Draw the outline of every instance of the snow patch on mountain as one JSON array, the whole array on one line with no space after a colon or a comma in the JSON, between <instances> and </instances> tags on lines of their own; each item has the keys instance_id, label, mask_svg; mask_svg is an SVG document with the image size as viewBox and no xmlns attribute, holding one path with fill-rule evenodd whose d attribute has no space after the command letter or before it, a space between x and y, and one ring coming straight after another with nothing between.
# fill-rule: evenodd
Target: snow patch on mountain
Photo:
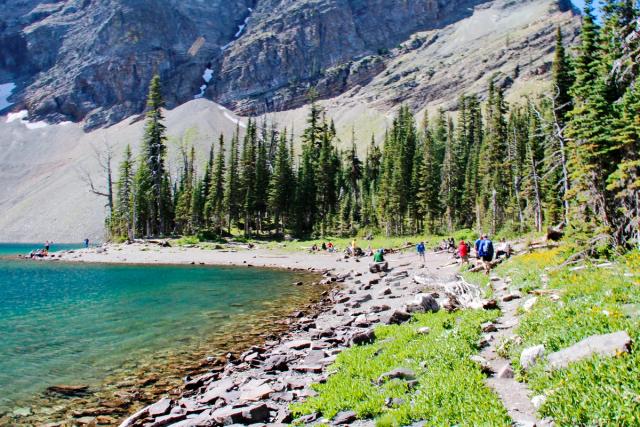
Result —
<instances>
[{"instance_id":1,"label":"snow patch on mountain","mask_svg":"<svg viewBox=\"0 0 640 427\"><path fill-rule=\"evenodd\" d=\"M31 130L43 128L49 126L48 122L43 121L31 122L28 119L28 110L22 110L15 113L10 113L7 115L6 124L17 120L27 128Z\"/></svg>"},{"instance_id":2,"label":"snow patch on mountain","mask_svg":"<svg viewBox=\"0 0 640 427\"><path fill-rule=\"evenodd\" d=\"M247 9L249 13L247 17L244 20L243 24L238 25L238 30L235 34L234 36L234 40L233 40L219 48L223 51L227 50L234 42L235 40L241 36L249 22L253 9L251 8L247 8Z\"/></svg>"}]
</instances>

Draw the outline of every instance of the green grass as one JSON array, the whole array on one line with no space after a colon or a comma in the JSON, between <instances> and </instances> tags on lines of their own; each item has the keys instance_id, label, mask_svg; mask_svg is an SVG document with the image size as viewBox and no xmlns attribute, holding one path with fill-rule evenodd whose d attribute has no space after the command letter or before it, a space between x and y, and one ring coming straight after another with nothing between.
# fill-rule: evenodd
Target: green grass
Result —
<instances>
[{"instance_id":1,"label":"green grass","mask_svg":"<svg viewBox=\"0 0 640 427\"><path fill-rule=\"evenodd\" d=\"M377 340L371 345L353 347L341 353L332 368L334 372L325 383L313 386L319 394L300 404L291 405L296 416L317 412L329 420L342 410L354 410L361 419L375 418L377 426L398 426L421 420L427 421L427 425L457 426L475 426L480 425L507 426L511 423L506 411L496 395L485 386L479 367L468 358L479 351L476 346L480 335L480 325L484 322L494 319L500 314L496 311L476 311L470 310L451 314L443 311L438 313L417 315L412 322L398 326L379 326L376 330ZM378 385L376 381L380 375L395 368L409 368L416 373L418 384L413 390L403 381L395 380ZM402 399L403 403L388 408L384 402L388 398ZM419 334L416 329L427 326L432 329L428 335Z\"/></svg>"},{"instance_id":2,"label":"green grass","mask_svg":"<svg viewBox=\"0 0 640 427\"><path fill-rule=\"evenodd\" d=\"M515 369L520 371L519 356L523 348L540 344L545 346L547 353L565 348L591 335L626 330L636 344L640 338L640 253L633 252L617 260L613 268L607 269L590 266L584 270L572 271L568 268L548 270L549 281L548 288L557 290L561 296L560 301L554 302L547 296L540 297L531 312L523 314L516 332L522 339L522 344L511 346L508 350ZM581 425L596 426L613 425L640 426L640 355L635 344L630 353L608 358L596 357L573 364L566 369L549 372L542 363L529 372L520 376L535 393L549 396L540 410L541 417L552 417L558 425ZM562 250L539 253L540 262L535 265L524 257L504 266L504 271L510 271L516 285L519 281L525 287L536 287L540 284L534 275L543 273L545 266L557 264L562 257Z\"/></svg>"}]
</instances>

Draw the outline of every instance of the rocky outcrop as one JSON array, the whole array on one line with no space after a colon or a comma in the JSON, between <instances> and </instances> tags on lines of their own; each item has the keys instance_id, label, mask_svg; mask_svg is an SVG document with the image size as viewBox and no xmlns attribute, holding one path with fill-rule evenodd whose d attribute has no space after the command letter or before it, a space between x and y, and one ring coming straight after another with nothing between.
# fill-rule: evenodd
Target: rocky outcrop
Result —
<instances>
[{"instance_id":1,"label":"rocky outcrop","mask_svg":"<svg viewBox=\"0 0 640 427\"><path fill-rule=\"evenodd\" d=\"M154 72L161 75L168 108L198 97L211 98L243 114L257 114L294 108L308 103L309 88L314 86L321 98L334 97L355 88L372 87L367 99L388 107L407 101L419 105L441 98L482 76L507 64L521 67L523 73L547 73L549 65L540 60L552 47L554 22L521 30L519 21L515 23L510 46L501 46L505 35L497 34L491 51L476 50L475 41L487 44L487 40L473 39L476 29L467 31L472 40L448 50L435 54L429 49L448 39L449 25L491 9L484 19L522 14L521 4L538 4L527 19L534 22L536 14L554 14L566 9L567 0L524 1L515 3L505 0L428 0L407 2L403 0L210 0L108 0L97 2L82 0L65 0L57 2L21 1L0 17L0 83L15 82L18 88L10 99L16 109L27 108L31 120L66 121L83 121L85 129L113 123L143 111L148 83ZM442 67L464 71L453 77L438 73ZM576 26L567 25L568 41L572 38ZM519 76L505 76L502 83L510 84Z\"/></svg>"}]
</instances>

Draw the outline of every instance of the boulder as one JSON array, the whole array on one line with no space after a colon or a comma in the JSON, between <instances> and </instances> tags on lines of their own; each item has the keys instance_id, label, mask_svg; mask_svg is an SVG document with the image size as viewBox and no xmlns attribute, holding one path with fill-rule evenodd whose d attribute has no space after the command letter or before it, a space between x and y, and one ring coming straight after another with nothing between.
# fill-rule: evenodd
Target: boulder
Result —
<instances>
[{"instance_id":1,"label":"boulder","mask_svg":"<svg viewBox=\"0 0 640 427\"><path fill-rule=\"evenodd\" d=\"M282 355L274 355L265 360L263 365L263 369L267 372L280 371L284 371L288 370L288 360L286 356Z\"/></svg>"},{"instance_id":2,"label":"boulder","mask_svg":"<svg viewBox=\"0 0 640 427\"><path fill-rule=\"evenodd\" d=\"M268 422L270 417L270 411L268 405L261 403L256 405L241 407L235 407L227 406L217 410L212 413L212 418L217 422L223 425L240 424L245 424L245 425L263 422Z\"/></svg>"},{"instance_id":3,"label":"boulder","mask_svg":"<svg viewBox=\"0 0 640 427\"><path fill-rule=\"evenodd\" d=\"M532 368L538 361L544 357L545 348L544 345L536 345L538 346L529 347L523 350L520 356L520 366L526 371Z\"/></svg>"},{"instance_id":4,"label":"boulder","mask_svg":"<svg viewBox=\"0 0 640 427\"><path fill-rule=\"evenodd\" d=\"M409 369L405 368L397 368L393 370L385 373L384 373L377 379L377 383L380 384L393 379L400 379L410 381L415 380L415 372Z\"/></svg>"},{"instance_id":5,"label":"boulder","mask_svg":"<svg viewBox=\"0 0 640 427\"><path fill-rule=\"evenodd\" d=\"M437 312L440 308L438 302L431 295L423 294L417 294L414 299L412 303L406 305L406 312L410 313L419 312Z\"/></svg>"},{"instance_id":6,"label":"boulder","mask_svg":"<svg viewBox=\"0 0 640 427\"><path fill-rule=\"evenodd\" d=\"M369 344L375 341L376 336L373 328L365 331L356 333L351 337L350 342L353 345L358 345Z\"/></svg>"},{"instance_id":7,"label":"boulder","mask_svg":"<svg viewBox=\"0 0 640 427\"><path fill-rule=\"evenodd\" d=\"M399 310L395 310L385 321L386 324L401 324L411 319L411 315L408 313L404 311Z\"/></svg>"},{"instance_id":8,"label":"boulder","mask_svg":"<svg viewBox=\"0 0 640 427\"><path fill-rule=\"evenodd\" d=\"M170 410L172 405L171 399L167 398L163 398L148 407L148 414L152 417L157 417L168 414Z\"/></svg>"},{"instance_id":9,"label":"boulder","mask_svg":"<svg viewBox=\"0 0 640 427\"><path fill-rule=\"evenodd\" d=\"M337 414L332 421L333 426L334 425L343 425L350 424L356 421L357 417L356 413L353 411L342 411Z\"/></svg>"},{"instance_id":10,"label":"boulder","mask_svg":"<svg viewBox=\"0 0 640 427\"><path fill-rule=\"evenodd\" d=\"M595 355L602 356L614 356L621 353L629 353L632 340L626 331L620 331L618 332L601 335L593 335L565 349L549 354L548 359L550 369L561 369L565 368L571 363L585 359Z\"/></svg>"}]
</instances>

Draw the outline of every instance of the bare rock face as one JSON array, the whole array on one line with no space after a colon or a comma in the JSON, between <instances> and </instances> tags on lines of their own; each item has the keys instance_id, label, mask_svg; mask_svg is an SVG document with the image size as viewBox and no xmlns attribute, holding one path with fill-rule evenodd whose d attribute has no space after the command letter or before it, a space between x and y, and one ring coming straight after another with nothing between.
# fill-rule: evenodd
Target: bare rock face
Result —
<instances>
[{"instance_id":1,"label":"bare rock face","mask_svg":"<svg viewBox=\"0 0 640 427\"><path fill-rule=\"evenodd\" d=\"M434 55L428 48L438 43L441 31L490 7L498 7L500 13L509 14L515 3L505 0L419 0L187 0L64 0L53 2L22 0L5 9L0 20L0 84L13 82L17 87L10 99L14 109L28 109L30 120L83 121L85 130L114 123L144 110L147 86L154 73L161 74L167 106L171 108L198 97L210 98L244 114L257 114L294 108L306 104L310 87L315 87L320 98L330 98L373 83L366 99L387 106L410 100L417 105L461 89L461 84L474 82L488 60L495 68L511 62L519 65L517 56L526 48L528 58L538 58L547 53L555 28L554 22L488 57L473 59L477 64L458 67L465 72L453 78L438 74L438 64L421 63ZM566 11L568 0L545 0L553 8ZM441 57L456 59L459 47ZM463 40L465 48L473 49L473 29L468 43ZM531 12L531 21L539 13L554 12L542 9ZM523 3L542 3L535 0L523 0Z\"/></svg>"}]
</instances>

